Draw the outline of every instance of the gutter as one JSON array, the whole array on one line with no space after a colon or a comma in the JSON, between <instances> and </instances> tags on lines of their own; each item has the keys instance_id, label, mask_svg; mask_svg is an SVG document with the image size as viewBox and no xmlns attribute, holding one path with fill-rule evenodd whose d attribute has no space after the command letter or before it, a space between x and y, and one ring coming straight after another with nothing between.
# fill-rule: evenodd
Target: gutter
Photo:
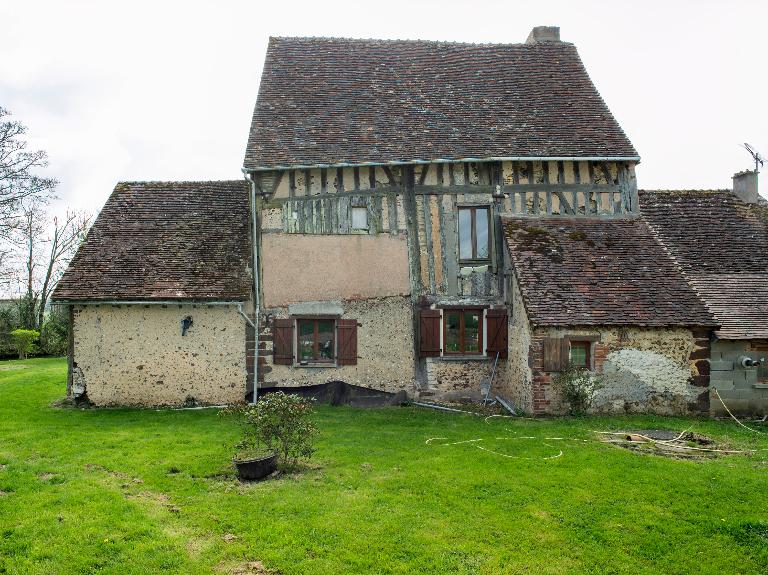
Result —
<instances>
[{"instance_id":1,"label":"gutter","mask_svg":"<svg viewBox=\"0 0 768 575\"><path fill-rule=\"evenodd\" d=\"M510 161L591 161L640 162L640 156L589 156L579 157L557 156L503 156L497 157L449 159L441 158L426 160L420 160L380 162L366 162L354 163L344 162L324 164L300 164L265 166L243 167L242 171L246 174L246 179L250 179L248 174L252 172L294 169L330 168L377 166L416 165L437 163L444 164L450 164L470 162Z\"/></svg>"}]
</instances>

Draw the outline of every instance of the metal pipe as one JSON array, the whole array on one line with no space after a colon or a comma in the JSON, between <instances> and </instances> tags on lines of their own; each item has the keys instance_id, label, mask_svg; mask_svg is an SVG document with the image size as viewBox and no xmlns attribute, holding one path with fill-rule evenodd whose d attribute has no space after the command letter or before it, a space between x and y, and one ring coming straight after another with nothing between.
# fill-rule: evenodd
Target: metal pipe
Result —
<instances>
[{"instance_id":1,"label":"metal pipe","mask_svg":"<svg viewBox=\"0 0 768 575\"><path fill-rule=\"evenodd\" d=\"M547 157L525 156L511 156L507 157L466 158L458 159L445 159L441 158L429 160L420 160L381 162L368 162L352 163L344 162L332 164L306 164L244 167L240 169L247 174L252 172L294 169L300 169L369 166L387 166L440 163L446 164L454 163L498 161L614 161L619 162L623 161L640 162L640 156L621 156L613 157L607 156L575 157L557 156Z\"/></svg>"},{"instance_id":2,"label":"metal pipe","mask_svg":"<svg viewBox=\"0 0 768 575\"><path fill-rule=\"evenodd\" d=\"M250 196L252 227L251 231L252 241L253 283L254 297L254 316L255 320L253 324L254 328L254 372L252 404L256 404L258 397L259 348L260 299L259 267L258 252L258 215L256 207L256 201L257 195L263 196L268 195L263 192L257 192L256 183L250 171L244 171L245 178L250 184Z\"/></svg>"}]
</instances>

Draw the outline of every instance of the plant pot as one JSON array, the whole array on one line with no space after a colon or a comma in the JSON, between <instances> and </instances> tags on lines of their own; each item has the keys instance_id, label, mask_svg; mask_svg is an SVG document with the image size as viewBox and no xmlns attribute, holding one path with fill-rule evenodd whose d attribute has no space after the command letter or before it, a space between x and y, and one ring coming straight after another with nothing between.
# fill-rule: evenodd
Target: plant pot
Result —
<instances>
[{"instance_id":1,"label":"plant pot","mask_svg":"<svg viewBox=\"0 0 768 575\"><path fill-rule=\"evenodd\" d=\"M240 479L244 481L249 481L262 479L275 471L277 465L278 453L274 453L251 459L235 460L234 461Z\"/></svg>"}]
</instances>

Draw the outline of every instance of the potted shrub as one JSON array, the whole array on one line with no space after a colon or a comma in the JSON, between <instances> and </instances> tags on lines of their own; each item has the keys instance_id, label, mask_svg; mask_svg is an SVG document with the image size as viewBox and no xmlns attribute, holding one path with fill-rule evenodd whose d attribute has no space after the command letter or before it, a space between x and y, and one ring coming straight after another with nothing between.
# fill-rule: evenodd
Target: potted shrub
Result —
<instances>
[{"instance_id":1,"label":"potted shrub","mask_svg":"<svg viewBox=\"0 0 768 575\"><path fill-rule=\"evenodd\" d=\"M237 450L234 460L240 478L246 480L261 479L274 471L278 464L285 470L295 467L299 460L311 457L314 451L312 442L317 430L309 419L311 412L311 402L298 396L277 392L261 397L255 405L241 404L222 410L221 415L235 415L243 433L241 441L236 445Z\"/></svg>"},{"instance_id":2,"label":"potted shrub","mask_svg":"<svg viewBox=\"0 0 768 575\"><path fill-rule=\"evenodd\" d=\"M235 444L235 450L233 462L237 470L238 476L241 480L259 480L269 475L276 470L278 455L277 451L271 448L263 441L261 431L254 415L255 407L248 404L237 404L220 411L219 415L233 417L237 421L242 433L240 441Z\"/></svg>"}]
</instances>

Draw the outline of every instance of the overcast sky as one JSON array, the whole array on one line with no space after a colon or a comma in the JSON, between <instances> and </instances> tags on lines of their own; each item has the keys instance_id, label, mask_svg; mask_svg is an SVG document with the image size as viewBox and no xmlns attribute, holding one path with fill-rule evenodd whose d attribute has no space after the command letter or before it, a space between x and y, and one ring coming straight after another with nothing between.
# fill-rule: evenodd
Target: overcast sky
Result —
<instances>
[{"instance_id":1,"label":"overcast sky","mask_svg":"<svg viewBox=\"0 0 768 575\"><path fill-rule=\"evenodd\" d=\"M562 40L575 43L595 84L642 157L637 177L641 188L730 188L732 173L753 166L748 155L738 144L746 141L768 155L768 52L764 43L768 2L730 1L599 2L595 1L425 1L351 2L163 1L97 2L0 0L0 104L28 126L31 146L49 151L51 174L60 180L61 205L98 211L118 180L238 179L269 35L420 39L475 42L523 42L534 25L560 25ZM768 171L760 184L761 193L768 198Z\"/></svg>"}]
</instances>

